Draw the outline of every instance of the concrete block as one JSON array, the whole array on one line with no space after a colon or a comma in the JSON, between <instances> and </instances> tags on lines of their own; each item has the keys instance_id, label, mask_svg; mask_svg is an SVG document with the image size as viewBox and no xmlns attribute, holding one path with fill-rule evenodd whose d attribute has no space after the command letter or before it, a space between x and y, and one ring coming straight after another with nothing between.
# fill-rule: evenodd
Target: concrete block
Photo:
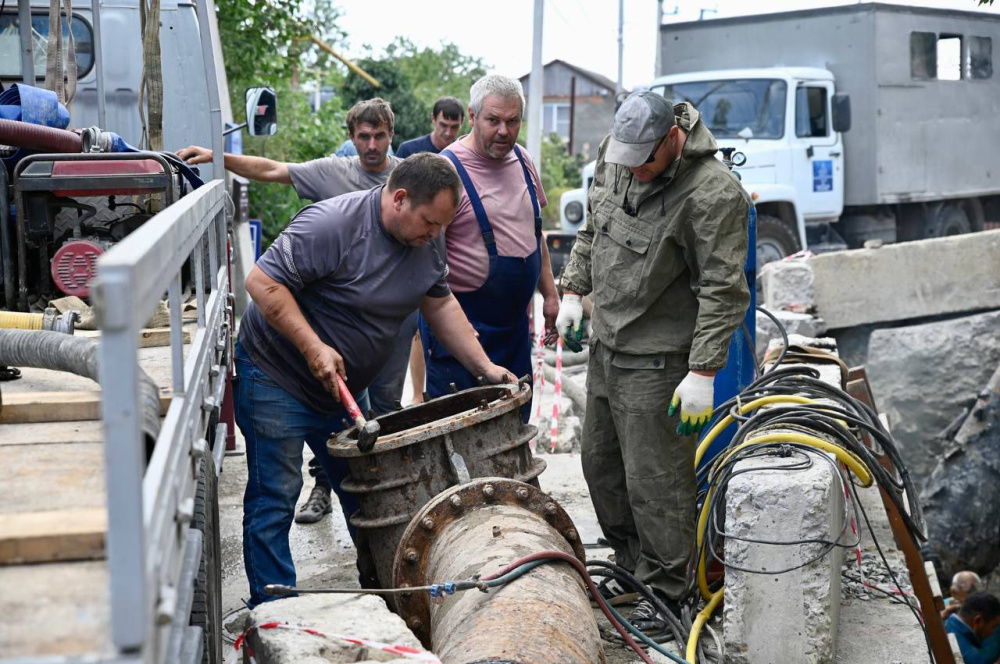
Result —
<instances>
[{"instance_id":1,"label":"concrete block","mask_svg":"<svg viewBox=\"0 0 1000 664\"><path fill-rule=\"evenodd\" d=\"M986 231L978 233L889 245L876 249L862 249L817 255L808 260L814 275L814 301L818 314L824 318L832 330L860 325L1000 307L1000 231ZM787 261L769 264L778 265Z\"/></svg>"},{"instance_id":2,"label":"concrete block","mask_svg":"<svg viewBox=\"0 0 1000 664\"><path fill-rule=\"evenodd\" d=\"M780 321L788 334L795 334L807 337L818 337L826 332L826 324L822 319L807 313L801 313L778 310L771 312ZM758 311L756 315L756 330L755 349L758 360L762 360L771 340L777 338L780 342L781 336L776 324L766 315Z\"/></svg>"},{"instance_id":3,"label":"concrete block","mask_svg":"<svg viewBox=\"0 0 1000 664\"><path fill-rule=\"evenodd\" d=\"M805 567L782 574L755 574L727 568L724 613L725 661L735 664L772 664L776 662L810 662L814 664L832 664L837 650L840 598L840 573L844 549L834 548L823 557ZM772 572L796 566L817 555L826 547L822 544L770 545L740 541L737 537L774 541L794 541L804 539L836 540L841 531L844 515L844 499L840 477L831 464L816 458L810 468L792 471L773 471L774 466L789 465L790 459L768 459L743 460L735 470L773 469L736 475L728 485L725 524L730 537L726 538L725 555L727 563L750 569Z\"/></svg>"},{"instance_id":4,"label":"concrete block","mask_svg":"<svg viewBox=\"0 0 1000 664\"><path fill-rule=\"evenodd\" d=\"M1000 363L1000 312L990 312L933 323L875 330L870 336L867 369L879 410L887 414L907 466L918 487L929 476L945 443L935 437L969 406Z\"/></svg>"},{"instance_id":5,"label":"concrete block","mask_svg":"<svg viewBox=\"0 0 1000 664\"><path fill-rule=\"evenodd\" d=\"M264 629L251 632L247 640L259 664L314 664L372 662L412 663L412 660L387 652L376 646L351 643L334 637L343 636L386 644L407 646L426 652L401 618L391 612L381 598L371 595L303 595L298 597L282 599L260 605L247 616L245 628L273 622L318 630L327 636L319 636L292 629Z\"/></svg>"},{"instance_id":6,"label":"concrete block","mask_svg":"<svg viewBox=\"0 0 1000 664\"><path fill-rule=\"evenodd\" d=\"M811 262L806 259L788 259L768 263L762 268L761 273L764 306L772 311L780 310L807 311L814 307L814 276Z\"/></svg>"}]
</instances>

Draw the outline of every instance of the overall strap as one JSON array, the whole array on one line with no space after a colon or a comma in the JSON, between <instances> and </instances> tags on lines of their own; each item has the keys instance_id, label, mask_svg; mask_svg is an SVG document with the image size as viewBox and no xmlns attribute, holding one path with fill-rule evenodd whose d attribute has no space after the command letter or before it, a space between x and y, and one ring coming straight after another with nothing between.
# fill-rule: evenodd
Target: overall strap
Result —
<instances>
[{"instance_id":1,"label":"overall strap","mask_svg":"<svg viewBox=\"0 0 1000 664\"><path fill-rule=\"evenodd\" d=\"M542 221L540 208L534 183L521 151L516 144L513 149L516 156L521 166L527 186L532 205L535 224L535 229L536 237L541 237L542 227Z\"/></svg>"},{"instance_id":2,"label":"overall strap","mask_svg":"<svg viewBox=\"0 0 1000 664\"><path fill-rule=\"evenodd\" d=\"M491 261L497 257L497 248L492 228L481 200L466 170L457 157L452 151L445 149L440 154L448 158L455 167L471 203L474 213L481 230L489 257Z\"/></svg>"}]
</instances>

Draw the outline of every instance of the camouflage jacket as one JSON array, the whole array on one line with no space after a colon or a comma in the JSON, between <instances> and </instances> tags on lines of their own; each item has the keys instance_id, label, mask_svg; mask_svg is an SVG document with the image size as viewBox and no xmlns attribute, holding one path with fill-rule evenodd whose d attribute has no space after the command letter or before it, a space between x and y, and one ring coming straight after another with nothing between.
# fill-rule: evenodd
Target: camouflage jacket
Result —
<instances>
[{"instance_id":1,"label":"camouflage jacket","mask_svg":"<svg viewBox=\"0 0 1000 664\"><path fill-rule=\"evenodd\" d=\"M725 366L730 337L740 324L751 300L743 269L748 249L747 226L751 203L741 184L715 156L717 143L693 106L685 103L675 106L677 124L688 133L681 157L673 162L661 176L646 184L635 181L628 168L604 162L608 137L600 145L593 183L587 197L587 221L579 233L561 283L565 289L592 296L594 303L593 323L595 336L612 351L637 355L689 352L689 368L699 370L716 370Z\"/></svg>"}]
</instances>

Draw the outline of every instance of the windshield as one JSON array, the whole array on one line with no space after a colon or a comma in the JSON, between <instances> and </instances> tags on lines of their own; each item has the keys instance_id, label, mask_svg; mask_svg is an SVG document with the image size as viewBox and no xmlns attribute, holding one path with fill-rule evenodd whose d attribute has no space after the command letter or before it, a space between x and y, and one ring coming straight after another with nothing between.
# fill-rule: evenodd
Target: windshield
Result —
<instances>
[{"instance_id":1,"label":"windshield","mask_svg":"<svg viewBox=\"0 0 1000 664\"><path fill-rule=\"evenodd\" d=\"M716 138L755 138L778 139L783 137L787 86L784 80L762 79L689 82L663 86L655 86L651 89L674 103L689 102L700 112L703 120Z\"/></svg>"}]
</instances>

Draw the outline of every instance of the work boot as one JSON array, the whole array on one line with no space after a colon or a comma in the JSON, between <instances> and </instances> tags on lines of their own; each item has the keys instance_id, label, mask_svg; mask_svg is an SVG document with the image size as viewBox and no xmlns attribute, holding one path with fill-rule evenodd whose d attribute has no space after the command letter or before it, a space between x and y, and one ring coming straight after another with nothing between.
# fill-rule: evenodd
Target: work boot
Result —
<instances>
[{"instance_id":1,"label":"work boot","mask_svg":"<svg viewBox=\"0 0 1000 664\"><path fill-rule=\"evenodd\" d=\"M318 522L326 515L332 513L332 502L329 488L321 486L317 484L312 490L308 499L299 509L294 519L296 523L303 524L310 524Z\"/></svg>"},{"instance_id":2,"label":"work boot","mask_svg":"<svg viewBox=\"0 0 1000 664\"><path fill-rule=\"evenodd\" d=\"M598 591L604 600L609 604L613 606L617 606L635 601L638 597L638 593L632 592L623 587L616 579L609 577L605 577L597 586Z\"/></svg>"},{"instance_id":3,"label":"work boot","mask_svg":"<svg viewBox=\"0 0 1000 664\"><path fill-rule=\"evenodd\" d=\"M630 617L630 622L642 632L651 634L664 631L668 629L666 618L660 613L652 602L644 598L638 604ZM660 596L660 598L675 617L680 615L680 606L674 601Z\"/></svg>"}]
</instances>

